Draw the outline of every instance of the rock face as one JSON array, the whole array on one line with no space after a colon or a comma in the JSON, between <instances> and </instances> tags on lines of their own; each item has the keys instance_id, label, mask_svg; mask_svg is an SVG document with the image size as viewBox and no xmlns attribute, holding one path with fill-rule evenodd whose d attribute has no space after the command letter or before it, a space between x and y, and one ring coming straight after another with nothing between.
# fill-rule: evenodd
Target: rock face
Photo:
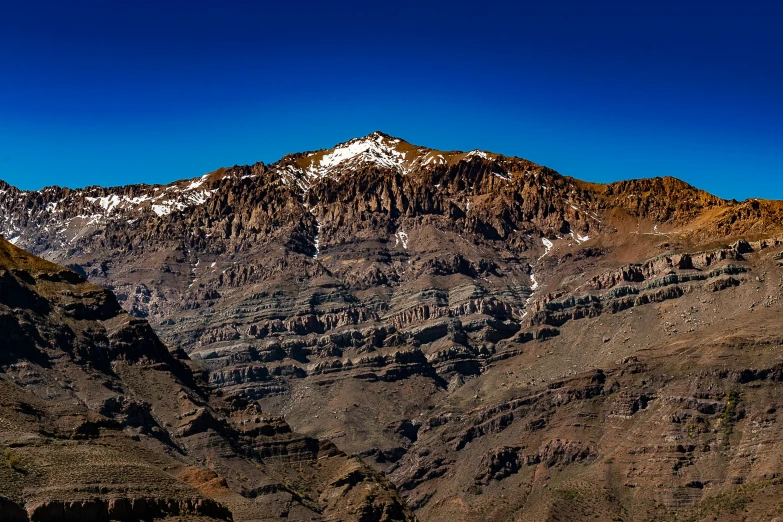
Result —
<instances>
[{"instance_id":1,"label":"rock face","mask_svg":"<svg viewBox=\"0 0 783 522\"><path fill-rule=\"evenodd\" d=\"M96 412L143 431L151 407L176 409L176 415L151 433L200 456L168 474L230 510L234 519L255 517L249 504L279 505L291 517L333 512L363 520L410 516L382 475L364 468L358 458L392 479L421 520L627 520L728 518L745 509L748 520L773 519L781 462L772 449L780 440L776 420L780 337L773 316L780 311L783 205L772 200L726 201L669 177L597 185L570 178L528 161L476 150L465 153L430 150L378 132L325 150L290 155L271 165L236 166L170 185L24 191L0 185L0 232L18 246L69 268L117 295L94 288L85 298L58 296L69 320L97 319L101 344L53 331L40 338L85 360L141 390L155 389L155 372L123 373L116 368L155 367L201 398L173 407L160 398L90 397ZM52 305L11 270L0 281L10 309L45 315ZM325 462L336 464L300 486L288 473L291 462ZM218 459L237 453L263 462L263 478L250 469L235 473ZM28 324L3 318L13 339L36 339ZM85 284L72 273L53 269L46 284ZM88 434L108 429L97 420L79 428Z\"/></svg>"},{"instance_id":2,"label":"rock face","mask_svg":"<svg viewBox=\"0 0 783 522\"><path fill-rule=\"evenodd\" d=\"M170 353L146 323L125 313L108 290L92 285L73 272L33 256L0 239L0 318L3 334L0 362L0 442L4 451L0 468L0 519L16 521L147 520L155 519L250 520L285 518L296 520L367 520L366 513L373 513L374 520L414 520L390 482L359 460L347 456L330 443L294 433L283 420L261 413L257 405L241 400L225 401L201 380L202 370L181 352Z\"/></svg>"}]
</instances>

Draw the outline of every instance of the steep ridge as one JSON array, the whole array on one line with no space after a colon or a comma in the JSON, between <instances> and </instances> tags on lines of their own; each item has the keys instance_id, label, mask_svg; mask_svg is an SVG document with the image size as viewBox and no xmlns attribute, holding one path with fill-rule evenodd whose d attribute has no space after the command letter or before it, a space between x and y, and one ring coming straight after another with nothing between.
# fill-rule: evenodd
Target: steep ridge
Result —
<instances>
[{"instance_id":1,"label":"steep ridge","mask_svg":"<svg viewBox=\"0 0 783 522\"><path fill-rule=\"evenodd\" d=\"M696 400L707 391L687 388L687 379L651 377L658 360L677 369L678 357L663 340L690 336L717 355L698 361L702 373L719 375L710 394L717 402L736 389L724 386L720 372L755 371L748 359L732 358L732 343L708 344L725 318L776 310L783 215L779 201L725 201L670 177L598 185L569 178L526 160L480 151L435 151L378 132L328 149L289 155L271 165L236 166L166 187L55 189L24 193L3 186L10 196L0 202L2 232L25 248L70 267L115 292L124 310L147 320L170 346L183 350L206 369L205 378L229 401L257 400L266 414L283 415L296 431L323 438L389 474L424 520L504 519L529 510L530 520L569 519L577 493L585 504L601 498L599 517L646 520L696 508L713 494L732 495L740 485L724 473L694 488L657 470L658 484L669 484L667 496L637 498L618 485L625 468L605 467L607 489L540 495L555 482L555 463L569 477L584 466L608 459L614 439L593 440L616 425L591 423L590 439L544 425L530 430L540 419L506 411L509 401L548 401L551 383L592 381L598 373L622 381L624 358L637 357L659 392L669 385ZM136 197L161 192L186 206L157 213L150 203L90 207L101 219L69 222L88 198ZM490 507L510 482L490 478L532 472L538 481L513 484L527 491L524 502L497 511ZM574 393L592 401L593 409L610 408L617 392L611 383ZM547 410L573 424L586 424L559 399ZM730 448L715 457L753 468L752 458ZM505 411L485 428L481 409ZM193 190L209 197L188 200L186 188L200 182ZM579 454L550 463L546 454ZM761 409L762 398L745 395L748 404ZM737 421L734 434L757 428ZM52 205L70 208L59 216L47 209ZM639 424L640 433L657 433L651 426ZM639 468L636 456L625 463Z\"/></svg>"},{"instance_id":2,"label":"steep ridge","mask_svg":"<svg viewBox=\"0 0 783 522\"><path fill-rule=\"evenodd\" d=\"M0 362L0 438L5 462L0 468L0 519L25 521L178 519L187 520L380 520L413 520L390 483L359 460L345 456L331 444L294 433L282 420L262 413L256 404L244 400L225 401L199 381L201 370L189 362L183 352L169 353L144 320L136 319L123 312L111 292L91 284L72 271L36 258L0 239L0 322L3 334Z\"/></svg>"}]
</instances>

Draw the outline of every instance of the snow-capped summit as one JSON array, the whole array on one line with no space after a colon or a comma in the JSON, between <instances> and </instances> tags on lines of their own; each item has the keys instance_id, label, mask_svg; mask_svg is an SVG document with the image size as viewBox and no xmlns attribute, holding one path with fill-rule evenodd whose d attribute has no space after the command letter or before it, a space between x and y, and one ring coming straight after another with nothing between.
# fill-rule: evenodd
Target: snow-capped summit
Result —
<instances>
[{"instance_id":1,"label":"snow-capped summit","mask_svg":"<svg viewBox=\"0 0 783 522\"><path fill-rule=\"evenodd\" d=\"M295 162L302 170L307 182L326 177L336 177L347 171L353 171L372 165L406 174L418 169L432 169L441 165L452 164L463 160L469 161L475 158L486 160L495 161L502 157L498 155L478 150L468 152L454 151L443 151L417 146L395 137L377 131L364 137L356 138L337 145L333 148L308 153Z\"/></svg>"},{"instance_id":2,"label":"snow-capped summit","mask_svg":"<svg viewBox=\"0 0 783 522\"><path fill-rule=\"evenodd\" d=\"M332 149L309 154L306 159L305 173L311 178L319 178L332 175L347 168L353 168L368 164L375 164L384 168L395 169L405 174L409 169L411 160L418 156L419 149L401 140L376 131L368 136L354 139L338 145Z\"/></svg>"}]
</instances>

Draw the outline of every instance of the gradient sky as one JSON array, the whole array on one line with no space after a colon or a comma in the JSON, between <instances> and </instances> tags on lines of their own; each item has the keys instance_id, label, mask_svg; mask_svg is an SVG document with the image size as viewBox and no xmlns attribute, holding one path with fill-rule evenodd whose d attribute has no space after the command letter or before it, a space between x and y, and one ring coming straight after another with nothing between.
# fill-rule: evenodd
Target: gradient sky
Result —
<instances>
[{"instance_id":1,"label":"gradient sky","mask_svg":"<svg viewBox=\"0 0 783 522\"><path fill-rule=\"evenodd\" d=\"M507 2L207 2L5 1L0 18L0 178L27 190L53 184L77 187L93 184L161 183L197 176L225 165L273 161L290 152L324 148L377 129L432 148L467 150L477 148L523 157L581 179L601 182L670 174L726 198L783 198L783 3L771 1Z\"/></svg>"}]
</instances>

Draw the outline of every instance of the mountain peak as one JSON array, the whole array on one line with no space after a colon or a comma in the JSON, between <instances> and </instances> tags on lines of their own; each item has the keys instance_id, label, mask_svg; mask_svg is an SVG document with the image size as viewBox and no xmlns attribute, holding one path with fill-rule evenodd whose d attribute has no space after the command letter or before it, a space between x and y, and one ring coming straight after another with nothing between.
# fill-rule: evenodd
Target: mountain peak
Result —
<instances>
[{"instance_id":1,"label":"mountain peak","mask_svg":"<svg viewBox=\"0 0 783 522\"><path fill-rule=\"evenodd\" d=\"M368 165L376 165L382 168L396 170L402 173L408 173L413 162L423 149L415 146L399 138L395 138L380 131L376 131L366 136L352 139L337 145L333 148L310 153L304 156L298 163L304 169L307 176L311 179L337 175L342 171Z\"/></svg>"},{"instance_id":2,"label":"mountain peak","mask_svg":"<svg viewBox=\"0 0 783 522\"><path fill-rule=\"evenodd\" d=\"M306 153L297 160L297 164L310 180L328 177L337 177L344 172L357 170L363 167L374 165L381 168L396 171L402 174L407 174L419 168L433 168L439 165L454 164L462 160L470 161L476 158L492 161L499 160L500 155L476 149L467 152L459 151L442 151L414 145L400 138L392 136L381 131L375 131L365 136L354 138L336 145L332 148Z\"/></svg>"},{"instance_id":3,"label":"mountain peak","mask_svg":"<svg viewBox=\"0 0 783 522\"><path fill-rule=\"evenodd\" d=\"M401 139L391 135L379 130L377 130L365 136L364 138L371 138L380 137L391 140L396 140L403 141Z\"/></svg>"}]
</instances>

